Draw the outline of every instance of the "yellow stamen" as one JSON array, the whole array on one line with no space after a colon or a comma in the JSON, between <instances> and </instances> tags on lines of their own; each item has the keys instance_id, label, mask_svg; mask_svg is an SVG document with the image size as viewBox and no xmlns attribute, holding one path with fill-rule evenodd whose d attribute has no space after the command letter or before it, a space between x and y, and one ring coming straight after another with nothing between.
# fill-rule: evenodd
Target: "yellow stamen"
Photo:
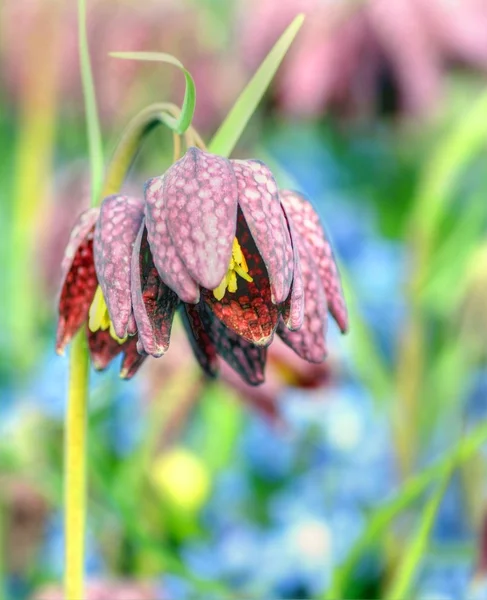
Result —
<instances>
[{"instance_id":1,"label":"yellow stamen","mask_svg":"<svg viewBox=\"0 0 487 600\"><path fill-rule=\"evenodd\" d=\"M223 298L227 289L231 293L235 293L238 288L237 274L238 275L249 283L253 281L252 277L249 275L247 263L237 238L234 238L232 249L232 254L227 272L218 287L213 290L214 297L219 301Z\"/></svg>"},{"instance_id":2,"label":"yellow stamen","mask_svg":"<svg viewBox=\"0 0 487 600\"><path fill-rule=\"evenodd\" d=\"M96 290L94 298L90 307L88 326L91 332L95 332L99 330L105 331L109 329L110 336L120 344L124 343L128 337L123 338L119 338L116 334L112 323L110 319L107 306L100 286L98 286Z\"/></svg>"}]
</instances>

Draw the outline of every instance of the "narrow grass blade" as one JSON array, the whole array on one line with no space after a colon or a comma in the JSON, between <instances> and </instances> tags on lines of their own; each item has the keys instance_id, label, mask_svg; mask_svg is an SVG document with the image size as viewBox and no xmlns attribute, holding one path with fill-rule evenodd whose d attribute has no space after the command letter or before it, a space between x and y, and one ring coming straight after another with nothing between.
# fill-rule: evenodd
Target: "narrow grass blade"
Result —
<instances>
[{"instance_id":1,"label":"narrow grass blade","mask_svg":"<svg viewBox=\"0 0 487 600\"><path fill-rule=\"evenodd\" d=\"M435 520L454 468L455 462L445 464L440 481L425 508L417 529L407 545L402 561L386 595L384 600L395 600L399 598L410 598L412 589L416 578L417 571L426 550Z\"/></svg>"},{"instance_id":2,"label":"narrow grass blade","mask_svg":"<svg viewBox=\"0 0 487 600\"><path fill-rule=\"evenodd\" d=\"M79 46L80 64L82 83L85 105L85 110L88 140L91 178L91 200L92 206L96 205L101 200L100 195L103 180L104 168L103 147L97 108L95 91L90 60L87 35L86 18L86 0L78 0L78 26Z\"/></svg>"},{"instance_id":3,"label":"narrow grass blade","mask_svg":"<svg viewBox=\"0 0 487 600\"><path fill-rule=\"evenodd\" d=\"M392 499L384 503L371 517L366 528L354 545L344 563L335 569L330 587L325 595L325 599L332 600L344 597L345 588L353 576L354 569L360 559L381 537L394 519L402 512L412 505L425 491L432 482L442 475L453 462L458 466L472 458L487 441L487 422L484 421L463 438L460 443L431 465L409 479Z\"/></svg>"},{"instance_id":4,"label":"narrow grass blade","mask_svg":"<svg viewBox=\"0 0 487 600\"><path fill-rule=\"evenodd\" d=\"M196 90L193 78L181 62L173 56L167 53L149 52L111 52L109 56L122 59L157 62L172 65L180 69L184 76L186 84L184 97L180 117L177 119L168 115L165 122L175 133L182 134L186 131L191 124L195 110L196 98Z\"/></svg>"},{"instance_id":5,"label":"narrow grass blade","mask_svg":"<svg viewBox=\"0 0 487 600\"><path fill-rule=\"evenodd\" d=\"M230 156L241 135L268 87L300 28L304 20L304 15L299 14L288 27L271 50L241 94L211 141L209 147L210 152L224 156Z\"/></svg>"}]
</instances>

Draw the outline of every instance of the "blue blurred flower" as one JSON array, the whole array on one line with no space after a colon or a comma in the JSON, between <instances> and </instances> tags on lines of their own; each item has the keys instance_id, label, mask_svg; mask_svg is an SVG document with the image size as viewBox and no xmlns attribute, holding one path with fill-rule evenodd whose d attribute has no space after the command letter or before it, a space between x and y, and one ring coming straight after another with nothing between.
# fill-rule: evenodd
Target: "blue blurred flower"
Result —
<instances>
[{"instance_id":1,"label":"blue blurred flower","mask_svg":"<svg viewBox=\"0 0 487 600\"><path fill-rule=\"evenodd\" d=\"M241 452L253 470L260 476L269 480L276 480L285 476L290 470L292 466L294 455L293 445L289 439L271 423L257 415L252 414L240 440Z\"/></svg>"},{"instance_id":2,"label":"blue blurred flower","mask_svg":"<svg viewBox=\"0 0 487 600\"><path fill-rule=\"evenodd\" d=\"M459 559L448 561L441 561L432 557L427 557L417 586L418 592L417 596L418 600L457 600L460 598L466 598L467 589L471 576L471 565L467 559L463 561Z\"/></svg>"}]
</instances>

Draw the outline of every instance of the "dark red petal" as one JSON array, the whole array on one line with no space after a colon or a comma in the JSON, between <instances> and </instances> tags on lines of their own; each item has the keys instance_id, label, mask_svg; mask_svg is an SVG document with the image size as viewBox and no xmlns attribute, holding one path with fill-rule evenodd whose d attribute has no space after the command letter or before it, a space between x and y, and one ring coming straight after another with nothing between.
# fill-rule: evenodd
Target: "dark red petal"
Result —
<instances>
[{"instance_id":1,"label":"dark red petal","mask_svg":"<svg viewBox=\"0 0 487 600\"><path fill-rule=\"evenodd\" d=\"M144 224L142 224L133 247L131 275L132 304L138 332L140 344L146 353L156 357L161 356L169 348L171 330L174 314L179 301L176 294L162 281L155 266L147 238L147 232Z\"/></svg>"},{"instance_id":2,"label":"dark red petal","mask_svg":"<svg viewBox=\"0 0 487 600\"><path fill-rule=\"evenodd\" d=\"M289 232L281 207L277 185L271 172L263 162L252 160L231 160L237 180L239 194L238 201L257 248L265 264L268 273L273 303L278 304L284 302L289 293L293 275L293 254Z\"/></svg>"},{"instance_id":3,"label":"dark red petal","mask_svg":"<svg viewBox=\"0 0 487 600\"><path fill-rule=\"evenodd\" d=\"M217 353L216 349L208 333L203 325L198 308L194 305L185 304L182 313L181 312L184 325L187 331L189 340L195 356L203 370L209 377L215 377L218 373L219 369Z\"/></svg>"},{"instance_id":4,"label":"dark red petal","mask_svg":"<svg viewBox=\"0 0 487 600\"><path fill-rule=\"evenodd\" d=\"M192 278L203 287L210 289L216 288L226 274L231 256L236 227L238 194L236 178L229 160L194 148L189 148L184 157L173 165L165 174L163 190L168 231L179 255Z\"/></svg>"},{"instance_id":5,"label":"dark red petal","mask_svg":"<svg viewBox=\"0 0 487 600\"><path fill-rule=\"evenodd\" d=\"M292 242L294 263L293 280L288 297L282 306L282 317L287 328L293 331L301 328L304 321L304 287L302 275L301 263L295 235L292 224L283 211L287 222Z\"/></svg>"},{"instance_id":6,"label":"dark red petal","mask_svg":"<svg viewBox=\"0 0 487 600\"><path fill-rule=\"evenodd\" d=\"M245 381L251 385L258 385L264 382L265 378L264 374L267 352L267 348L258 346L248 342L231 330L226 327L222 322L217 319L207 305L200 303L199 310L202 324L208 333L218 353Z\"/></svg>"},{"instance_id":7,"label":"dark red petal","mask_svg":"<svg viewBox=\"0 0 487 600\"><path fill-rule=\"evenodd\" d=\"M71 233L62 263L62 280L59 302L59 315L57 331L56 349L58 353L62 353L65 347L69 343L76 332L87 319L90 307L98 284L95 269L93 255L93 235L95 223L98 216L98 209L90 209L81 214Z\"/></svg>"},{"instance_id":8,"label":"dark red petal","mask_svg":"<svg viewBox=\"0 0 487 600\"><path fill-rule=\"evenodd\" d=\"M137 337L130 337L124 344L124 356L121 367L120 376L123 379L127 380L132 378L146 359L148 355L145 353L139 353L137 349Z\"/></svg>"},{"instance_id":9,"label":"dark red petal","mask_svg":"<svg viewBox=\"0 0 487 600\"><path fill-rule=\"evenodd\" d=\"M168 230L166 220L166 208L163 193L163 183L164 177L157 177L146 182L145 189L146 204L145 209L147 236L153 256L154 263L161 278L178 296L182 301L190 303L197 303L200 297L199 286L191 277L187 269L178 255Z\"/></svg>"},{"instance_id":10,"label":"dark red petal","mask_svg":"<svg viewBox=\"0 0 487 600\"><path fill-rule=\"evenodd\" d=\"M87 328L88 342L91 359L95 369L102 370L106 369L113 359L117 357L120 353L124 353L120 374L122 378L129 379L135 374L147 356L146 354L140 355L137 350L137 336L128 338L122 345L112 338L108 330L92 332Z\"/></svg>"},{"instance_id":11,"label":"dark red petal","mask_svg":"<svg viewBox=\"0 0 487 600\"><path fill-rule=\"evenodd\" d=\"M237 236L247 263L253 282L249 283L237 275L238 287L236 293L231 293L227 290L222 300L218 301L211 290L202 290L202 297L218 318L229 328L249 342L262 346L270 345L278 320L278 307L272 303L268 275L263 261L251 236L243 215L239 209L237 224Z\"/></svg>"},{"instance_id":12,"label":"dark red petal","mask_svg":"<svg viewBox=\"0 0 487 600\"><path fill-rule=\"evenodd\" d=\"M296 231L293 237L299 252L304 290L304 321L302 327L296 331L289 331L281 320L278 327L278 334L285 343L289 346L302 358L310 362L321 363L326 357L326 341L327 307L325 294L320 281L317 265L305 241Z\"/></svg>"},{"instance_id":13,"label":"dark red petal","mask_svg":"<svg viewBox=\"0 0 487 600\"><path fill-rule=\"evenodd\" d=\"M91 358L93 365L96 370L103 370L107 368L111 361L121 353L126 342L124 344L120 344L112 338L108 330L104 331L100 329L94 332L90 331L87 327L88 344Z\"/></svg>"},{"instance_id":14,"label":"dark red petal","mask_svg":"<svg viewBox=\"0 0 487 600\"><path fill-rule=\"evenodd\" d=\"M329 308L331 313L340 327L341 331L345 333L348 328L348 316L338 270L330 243L317 214L309 201L302 195L294 191L282 190L280 194L282 203L295 228L306 240L316 261L321 279L323 283Z\"/></svg>"},{"instance_id":15,"label":"dark red petal","mask_svg":"<svg viewBox=\"0 0 487 600\"><path fill-rule=\"evenodd\" d=\"M133 246L143 218L144 205L141 199L120 195L113 195L104 199L100 211L100 215L95 228L94 249L94 260L99 283L103 293L114 329L118 337L123 338L127 335L128 326L132 310L130 286L131 259Z\"/></svg>"}]
</instances>

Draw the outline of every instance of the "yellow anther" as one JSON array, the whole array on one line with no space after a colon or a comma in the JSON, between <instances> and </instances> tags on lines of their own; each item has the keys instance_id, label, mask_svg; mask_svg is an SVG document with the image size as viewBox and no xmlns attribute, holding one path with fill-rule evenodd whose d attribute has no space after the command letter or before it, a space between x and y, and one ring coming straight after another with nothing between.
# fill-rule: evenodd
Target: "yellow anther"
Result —
<instances>
[{"instance_id":1,"label":"yellow anther","mask_svg":"<svg viewBox=\"0 0 487 600\"><path fill-rule=\"evenodd\" d=\"M228 281L227 287L229 292L234 293L237 291L237 278L235 270L233 270L228 272L227 277L227 283Z\"/></svg>"},{"instance_id":2,"label":"yellow anther","mask_svg":"<svg viewBox=\"0 0 487 600\"><path fill-rule=\"evenodd\" d=\"M237 274L238 275L249 283L253 281L252 277L249 275L247 263L237 238L234 238L232 249L232 254L227 272L218 287L213 290L213 294L216 299L220 301L224 296L227 289L231 293L235 293L238 288Z\"/></svg>"},{"instance_id":3,"label":"yellow anther","mask_svg":"<svg viewBox=\"0 0 487 600\"><path fill-rule=\"evenodd\" d=\"M213 290L213 294L215 298L219 301L222 299L225 293L227 286L227 274L222 280L218 287Z\"/></svg>"},{"instance_id":4,"label":"yellow anther","mask_svg":"<svg viewBox=\"0 0 487 600\"><path fill-rule=\"evenodd\" d=\"M96 290L94 298L90 307L88 326L91 332L95 332L99 330L105 331L109 329L110 336L120 344L124 343L128 337L123 338L119 338L116 334L112 323L110 319L105 300L100 286L98 286Z\"/></svg>"}]
</instances>

